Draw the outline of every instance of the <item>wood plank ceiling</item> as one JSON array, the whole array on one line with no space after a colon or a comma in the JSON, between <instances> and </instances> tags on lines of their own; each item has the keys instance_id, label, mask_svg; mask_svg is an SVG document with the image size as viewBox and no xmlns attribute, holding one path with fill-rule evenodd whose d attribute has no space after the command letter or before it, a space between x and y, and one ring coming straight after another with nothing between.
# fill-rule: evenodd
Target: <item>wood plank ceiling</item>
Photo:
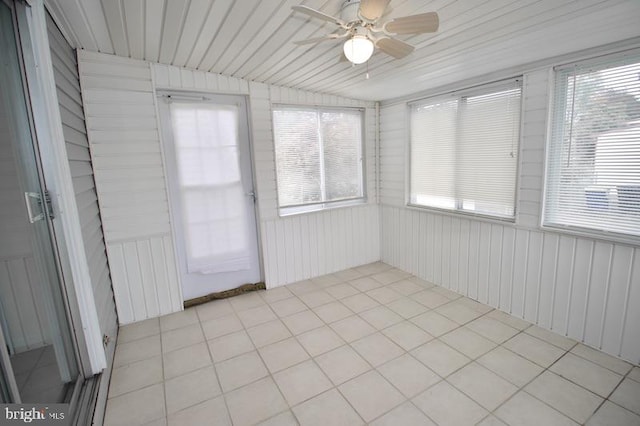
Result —
<instances>
[{"instance_id":1,"label":"wood plank ceiling","mask_svg":"<svg viewBox=\"0 0 640 426\"><path fill-rule=\"evenodd\" d=\"M291 41L324 35L334 30L333 25L292 12L291 5L304 4L338 17L343 0L45 0L46 5L67 38L77 48L208 71L255 81L370 100L384 100L422 91L518 65L588 48L640 37L640 0L393 0L384 19L435 10L440 16L440 30L436 33L401 38L417 47L412 54L401 60L394 60L378 51L366 65L352 66L347 62L340 62L341 42L329 41L314 45L296 46Z\"/></svg>"}]
</instances>

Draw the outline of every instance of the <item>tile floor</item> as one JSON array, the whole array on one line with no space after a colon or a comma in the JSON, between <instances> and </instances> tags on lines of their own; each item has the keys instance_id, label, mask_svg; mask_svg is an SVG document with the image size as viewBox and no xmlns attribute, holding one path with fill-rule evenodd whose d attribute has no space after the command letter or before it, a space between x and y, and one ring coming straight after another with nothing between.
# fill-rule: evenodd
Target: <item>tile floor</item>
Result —
<instances>
[{"instance_id":1,"label":"tile floor","mask_svg":"<svg viewBox=\"0 0 640 426\"><path fill-rule=\"evenodd\" d=\"M251 293L198 306L179 313L122 327L119 335L105 418L106 425L334 425L537 425L640 425L640 368L433 285L382 263L375 263L275 289Z\"/></svg>"},{"instance_id":2,"label":"tile floor","mask_svg":"<svg viewBox=\"0 0 640 426\"><path fill-rule=\"evenodd\" d=\"M61 378L53 347L51 344L47 346L15 354L10 359L22 401L26 403L45 402L63 402L67 394L68 388Z\"/></svg>"}]
</instances>

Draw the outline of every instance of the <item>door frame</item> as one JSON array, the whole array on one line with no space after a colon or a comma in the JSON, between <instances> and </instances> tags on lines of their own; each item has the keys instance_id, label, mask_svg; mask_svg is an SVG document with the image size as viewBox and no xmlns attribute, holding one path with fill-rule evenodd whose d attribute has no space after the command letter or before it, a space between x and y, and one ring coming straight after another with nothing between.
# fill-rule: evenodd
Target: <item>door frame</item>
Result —
<instances>
[{"instance_id":1,"label":"door frame","mask_svg":"<svg viewBox=\"0 0 640 426\"><path fill-rule=\"evenodd\" d=\"M167 140L168 134L173 131L170 123L166 120L162 120L162 116L169 116L165 110L162 99L167 96L172 97L177 100L192 101L214 101L216 96L243 98L243 112L246 116L247 126L247 136L248 150L251 173L251 179L254 195L253 211L254 211L258 264L260 280L264 282L265 276L260 215L259 208L259 199L257 190L256 169L254 151L251 110L250 105L250 97L245 94L222 92L210 92L199 90L191 90L154 87L154 95L160 142L160 147L164 170L165 186L168 202L174 253L174 257L178 271L178 279L181 295L184 295L181 268L179 264L181 258L178 246L180 240L176 235L178 225L173 210L174 200L170 189L169 174L167 170L169 160L167 156L171 154L167 152L169 144ZM173 140L170 145L173 146Z\"/></svg>"},{"instance_id":2,"label":"door frame","mask_svg":"<svg viewBox=\"0 0 640 426\"><path fill-rule=\"evenodd\" d=\"M34 150L42 167L42 174L51 196L54 215L52 236L58 249L58 267L73 334L75 339L82 376L87 378L100 373L107 365L106 355L91 283L87 258L82 237L80 222L66 149L49 46L46 22L46 12L43 0L29 0L28 5L18 0L14 2L17 18L17 27L23 71L28 88L25 94L32 118Z\"/></svg>"}]
</instances>

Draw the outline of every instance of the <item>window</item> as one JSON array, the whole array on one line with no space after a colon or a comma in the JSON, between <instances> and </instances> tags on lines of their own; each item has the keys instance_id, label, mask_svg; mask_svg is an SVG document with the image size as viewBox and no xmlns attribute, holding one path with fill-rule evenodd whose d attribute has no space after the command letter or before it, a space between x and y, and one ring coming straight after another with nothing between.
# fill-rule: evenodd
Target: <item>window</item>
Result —
<instances>
[{"instance_id":1,"label":"window","mask_svg":"<svg viewBox=\"0 0 640 426\"><path fill-rule=\"evenodd\" d=\"M455 93L442 97L419 101L410 105L410 204L509 219L515 216L515 197L521 101L521 82L517 79L473 90Z\"/></svg>"},{"instance_id":2,"label":"window","mask_svg":"<svg viewBox=\"0 0 640 426\"><path fill-rule=\"evenodd\" d=\"M363 199L363 161L362 111L354 109L337 109L294 107L280 107L274 107L273 118L279 206L282 215L325 208Z\"/></svg>"},{"instance_id":3,"label":"window","mask_svg":"<svg viewBox=\"0 0 640 426\"><path fill-rule=\"evenodd\" d=\"M601 59L597 62L574 64L556 69L554 112L548 154L544 224L549 226L636 236L640 236L640 57L622 57Z\"/></svg>"}]
</instances>

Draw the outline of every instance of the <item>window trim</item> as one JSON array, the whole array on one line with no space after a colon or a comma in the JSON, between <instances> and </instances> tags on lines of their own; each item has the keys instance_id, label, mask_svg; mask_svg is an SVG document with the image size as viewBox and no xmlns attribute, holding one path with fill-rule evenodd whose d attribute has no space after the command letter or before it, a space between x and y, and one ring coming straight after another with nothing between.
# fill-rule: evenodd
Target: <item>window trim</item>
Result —
<instances>
[{"instance_id":1,"label":"window trim","mask_svg":"<svg viewBox=\"0 0 640 426\"><path fill-rule=\"evenodd\" d=\"M277 208L279 217L291 216L353 206L362 205L368 203L367 188L366 145L367 138L366 135L366 107L331 106L308 104L272 103L270 116L272 125L272 132L274 155L274 164ZM361 121L361 142L360 175L362 191L362 195L360 196L331 201L323 201L293 205L281 206L278 184L278 176L275 127L273 124L274 111L281 110L327 112L345 111L352 112L359 112Z\"/></svg>"},{"instance_id":2,"label":"window trim","mask_svg":"<svg viewBox=\"0 0 640 426\"><path fill-rule=\"evenodd\" d=\"M557 81L561 73L569 69L593 67L597 68L606 63L622 62L626 59L636 58L636 62L640 62L640 48L633 48L625 50L584 58L571 62L565 62L550 67L549 70L546 135L544 149L544 170L540 204L539 227L540 231L553 232L576 237L589 238L597 241L610 242L631 245L640 245L640 236L579 226L556 223L548 223L547 207L549 203L548 196L549 190L549 174L552 168L550 158L553 152L553 129L559 113L555 108L558 98L566 98L566 94L558 94L556 90L557 86Z\"/></svg>"},{"instance_id":3,"label":"window trim","mask_svg":"<svg viewBox=\"0 0 640 426\"><path fill-rule=\"evenodd\" d=\"M406 117L405 124L407 131L407 139L405 157L405 206L418 211L428 211L438 214L450 215L468 219L472 218L491 223L516 225L518 220L520 195L520 186L523 144L522 143L524 122L525 80L526 76L522 74L517 75L446 92L438 93L406 102ZM484 213L479 213L468 210L457 209L449 209L412 203L411 198L411 150L412 146L411 119L411 111L414 106L429 101L435 102L464 97L472 97L505 89L519 82L521 91L520 106L519 132L517 143L517 150L518 155L515 174L514 203L514 211L513 216L503 216Z\"/></svg>"}]
</instances>

